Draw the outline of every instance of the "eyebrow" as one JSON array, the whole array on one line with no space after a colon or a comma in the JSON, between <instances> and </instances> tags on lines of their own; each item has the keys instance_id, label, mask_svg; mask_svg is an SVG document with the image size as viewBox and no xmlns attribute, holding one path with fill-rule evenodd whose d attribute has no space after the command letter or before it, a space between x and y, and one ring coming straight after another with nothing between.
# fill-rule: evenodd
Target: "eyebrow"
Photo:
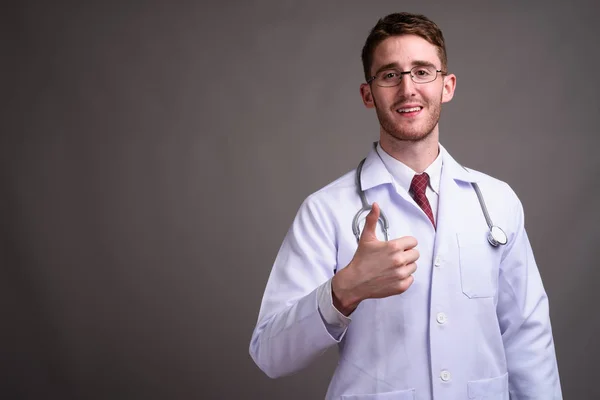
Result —
<instances>
[{"instance_id":1,"label":"eyebrow","mask_svg":"<svg viewBox=\"0 0 600 400\"><path fill-rule=\"evenodd\" d=\"M389 69L396 69L400 70L401 69L398 63L396 62L391 62L393 63L389 63L382 66L376 71L374 75L376 75L382 71ZM416 60L412 62L412 67L410 68L417 66L426 66L435 68L437 71L437 67L432 63L428 61L420 60Z\"/></svg>"}]
</instances>

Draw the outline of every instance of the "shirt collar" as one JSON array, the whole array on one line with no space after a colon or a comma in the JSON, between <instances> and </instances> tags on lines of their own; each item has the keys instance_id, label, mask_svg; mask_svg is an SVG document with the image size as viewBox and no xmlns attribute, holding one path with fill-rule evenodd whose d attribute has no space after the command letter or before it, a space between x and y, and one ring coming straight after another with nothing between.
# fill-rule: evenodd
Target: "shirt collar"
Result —
<instances>
[{"instance_id":1,"label":"shirt collar","mask_svg":"<svg viewBox=\"0 0 600 400\"><path fill-rule=\"evenodd\" d=\"M378 142L376 149L381 158L382 161L387 169L401 188L408 192L413 178L417 173L405 164L394 158L382 149L381 145ZM436 159L424 170L429 176L429 186L435 193L439 195L439 191L441 174L443 161L442 153L440 150Z\"/></svg>"}]
</instances>

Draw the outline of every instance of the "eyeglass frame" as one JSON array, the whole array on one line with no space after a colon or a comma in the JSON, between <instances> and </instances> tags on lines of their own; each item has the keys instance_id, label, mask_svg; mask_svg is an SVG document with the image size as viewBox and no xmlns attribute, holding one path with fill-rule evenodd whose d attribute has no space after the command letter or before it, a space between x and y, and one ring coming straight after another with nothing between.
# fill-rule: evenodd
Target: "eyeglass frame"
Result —
<instances>
[{"instance_id":1,"label":"eyeglass frame","mask_svg":"<svg viewBox=\"0 0 600 400\"><path fill-rule=\"evenodd\" d=\"M398 70L400 77L399 81L394 85L388 86L384 86L378 85L376 86L383 87L394 87L399 85L402 81L403 75L410 74L411 81L416 84L425 84L433 82L437 79L438 74L441 74L442 76L447 75L447 71L438 70L433 67L436 74L434 78L430 81L424 82L416 82L413 78L412 71L416 68L422 68L425 66L420 65L416 65L407 71L402 71ZM366 83L370 85L378 77L375 75L369 78ZM384 71L379 71L382 72Z\"/></svg>"}]
</instances>

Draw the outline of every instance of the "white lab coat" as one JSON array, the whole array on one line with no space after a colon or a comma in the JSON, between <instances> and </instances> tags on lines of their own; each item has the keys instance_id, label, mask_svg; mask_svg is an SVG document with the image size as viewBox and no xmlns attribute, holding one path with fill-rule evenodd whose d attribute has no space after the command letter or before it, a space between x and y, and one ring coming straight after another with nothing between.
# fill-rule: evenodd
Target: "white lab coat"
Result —
<instances>
[{"instance_id":1,"label":"white lab coat","mask_svg":"<svg viewBox=\"0 0 600 400\"><path fill-rule=\"evenodd\" d=\"M522 204L507 184L479 172L464 169L440 146L443 161L436 231L422 210L404 190L399 188L373 148L368 155L362 173L362 184L370 203L377 202L390 220L390 239L409 235L417 238L420 255L412 286L403 294L381 299L364 300L351 315L352 320L339 342L330 334L319 312L316 293L319 286L328 284L335 271L347 266L356 251L357 242L352 232L352 219L361 206L355 182L355 171L350 172L310 196L303 202L275 260L265 291L257 323L250 344L250 354L258 366L271 378L287 375L306 367L329 347L338 344L340 357L325 399L385 400L468 399L509 400L525 399L554 400L562 397L549 314L548 301L525 230ZM487 241L488 227L471 181L479 184L492 220L506 232L509 244L493 248Z\"/></svg>"}]
</instances>

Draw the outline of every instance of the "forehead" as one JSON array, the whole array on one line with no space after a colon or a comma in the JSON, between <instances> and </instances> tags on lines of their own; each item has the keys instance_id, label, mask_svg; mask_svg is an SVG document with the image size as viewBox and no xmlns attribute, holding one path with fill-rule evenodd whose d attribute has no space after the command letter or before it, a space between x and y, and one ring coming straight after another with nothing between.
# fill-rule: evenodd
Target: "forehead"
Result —
<instances>
[{"instance_id":1,"label":"forehead","mask_svg":"<svg viewBox=\"0 0 600 400\"><path fill-rule=\"evenodd\" d=\"M413 35L402 35L400 36L393 36L386 39L379 44L375 49L372 62L371 71L376 71L380 66L392 63L396 63L404 69L409 68L416 61L427 61L440 68L441 61L439 56L437 47L419 36Z\"/></svg>"}]
</instances>

